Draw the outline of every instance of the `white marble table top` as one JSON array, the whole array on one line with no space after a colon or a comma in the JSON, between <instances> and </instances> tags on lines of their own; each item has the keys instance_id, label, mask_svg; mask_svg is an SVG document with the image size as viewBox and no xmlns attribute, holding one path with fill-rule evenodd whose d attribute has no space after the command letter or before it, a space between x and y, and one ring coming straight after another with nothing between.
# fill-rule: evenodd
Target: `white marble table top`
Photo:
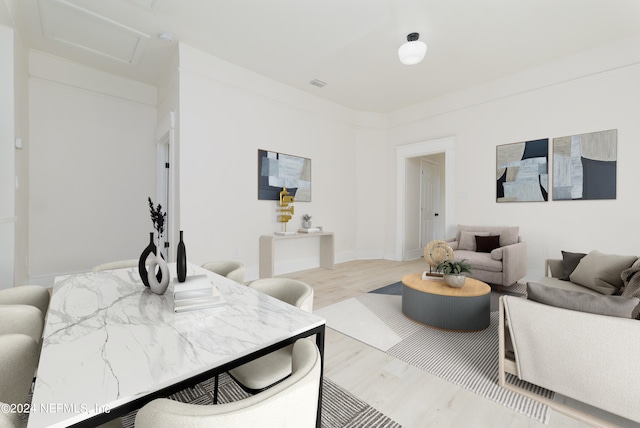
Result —
<instances>
[{"instance_id":1,"label":"white marble table top","mask_svg":"<svg viewBox=\"0 0 640 428\"><path fill-rule=\"evenodd\" d=\"M28 427L62 427L77 423L99 413L103 413L143 396L250 354L255 351L324 325L324 319L291 306L226 278L193 265L189 266L188 275L207 274L225 298L226 304L214 308L173 314L173 282L176 276L175 265L170 264L172 282L165 295L155 295L142 284L136 268L87 273L57 277L46 322L42 350L37 375Z\"/></svg>"}]
</instances>

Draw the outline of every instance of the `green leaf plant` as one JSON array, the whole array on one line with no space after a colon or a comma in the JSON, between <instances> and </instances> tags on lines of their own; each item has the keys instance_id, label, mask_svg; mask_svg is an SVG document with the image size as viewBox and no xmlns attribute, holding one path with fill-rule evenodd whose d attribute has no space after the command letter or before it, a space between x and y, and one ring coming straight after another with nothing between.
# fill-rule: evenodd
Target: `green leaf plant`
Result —
<instances>
[{"instance_id":1,"label":"green leaf plant","mask_svg":"<svg viewBox=\"0 0 640 428\"><path fill-rule=\"evenodd\" d=\"M445 275L457 275L463 273L472 273L473 270L471 265L467 261L467 259L463 259L462 261L458 262L456 261L446 260L438 264L435 270L442 273Z\"/></svg>"}]
</instances>

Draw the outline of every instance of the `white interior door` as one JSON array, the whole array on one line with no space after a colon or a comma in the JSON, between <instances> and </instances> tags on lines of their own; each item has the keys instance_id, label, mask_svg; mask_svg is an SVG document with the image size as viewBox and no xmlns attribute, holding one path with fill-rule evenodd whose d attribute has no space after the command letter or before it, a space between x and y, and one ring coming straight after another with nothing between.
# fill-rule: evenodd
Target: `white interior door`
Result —
<instances>
[{"instance_id":1,"label":"white interior door","mask_svg":"<svg viewBox=\"0 0 640 428\"><path fill-rule=\"evenodd\" d=\"M435 239L439 239L439 233L441 226L440 205L440 166L432 161L421 159L421 193L420 216L420 247L424 248L426 244Z\"/></svg>"}]
</instances>

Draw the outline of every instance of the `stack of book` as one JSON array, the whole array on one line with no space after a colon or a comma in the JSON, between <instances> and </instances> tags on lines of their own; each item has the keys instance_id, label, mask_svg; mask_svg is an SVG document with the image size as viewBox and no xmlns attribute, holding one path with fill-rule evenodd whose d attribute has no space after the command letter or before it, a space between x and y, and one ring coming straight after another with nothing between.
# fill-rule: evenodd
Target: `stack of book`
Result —
<instances>
[{"instance_id":1,"label":"stack of book","mask_svg":"<svg viewBox=\"0 0 640 428\"><path fill-rule=\"evenodd\" d=\"M317 227L313 227L309 228L302 228L298 229L298 233L317 233L322 231L322 229Z\"/></svg>"},{"instance_id":2,"label":"stack of book","mask_svg":"<svg viewBox=\"0 0 640 428\"><path fill-rule=\"evenodd\" d=\"M224 304L224 298L220 293L218 289L206 275L198 275L185 278L187 279L182 283L176 283L174 287L174 312L177 313L215 307Z\"/></svg>"}]
</instances>

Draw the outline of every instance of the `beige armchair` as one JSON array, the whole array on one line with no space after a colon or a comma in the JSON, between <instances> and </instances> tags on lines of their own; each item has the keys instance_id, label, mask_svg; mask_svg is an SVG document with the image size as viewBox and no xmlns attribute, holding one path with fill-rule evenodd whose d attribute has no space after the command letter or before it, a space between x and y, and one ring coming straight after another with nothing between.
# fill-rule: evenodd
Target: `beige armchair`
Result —
<instances>
[{"instance_id":1,"label":"beige armchair","mask_svg":"<svg viewBox=\"0 0 640 428\"><path fill-rule=\"evenodd\" d=\"M157 399L144 406L136 415L135 424L137 428L213 427L240 428L256 426L267 427L285 427L308 428L315 427L316 423L321 369L321 360L319 350L310 339L300 339L293 346L292 374L286 380L263 392L238 401L217 405L197 405L178 402L166 399Z\"/></svg>"},{"instance_id":2,"label":"beige armchair","mask_svg":"<svg viewBox=\"0 0 640 428\"><path fill-rule=\"evenodd\" d=\"M519 234L519 227L483 226L471 226L459 225L455 238L446 240L454 251L454 259L458 261L465 259L470 263L473 269L472 277L499 287L512 285L526 276L527 254L527 244L521 241Z\"/></svg>"}]
</instances>

